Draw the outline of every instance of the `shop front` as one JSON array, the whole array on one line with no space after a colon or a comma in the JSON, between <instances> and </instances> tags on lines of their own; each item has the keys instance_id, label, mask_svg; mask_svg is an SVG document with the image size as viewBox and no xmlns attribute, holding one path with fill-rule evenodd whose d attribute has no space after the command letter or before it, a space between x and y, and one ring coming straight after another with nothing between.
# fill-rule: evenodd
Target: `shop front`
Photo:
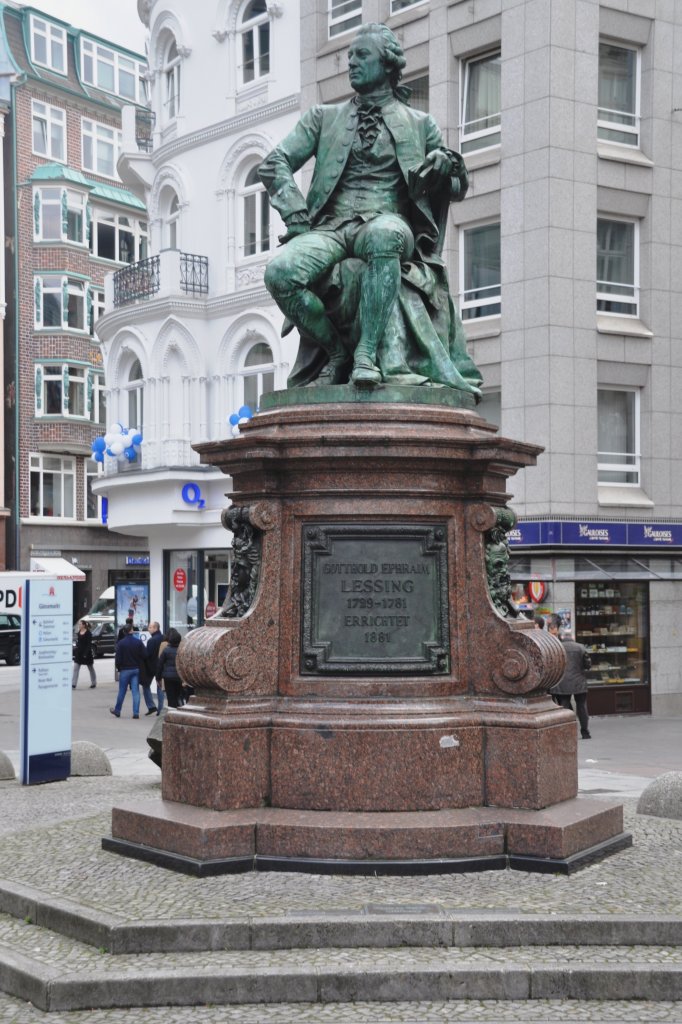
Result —
<instances>
[{"instance_id":1,"label":"shop front","mask_svg":"<svg viewBox=\"0 0 682 1024\"><path fill-rule=\"evenodd\" d=\"M590 656L588 709L591 715L650 713L659 696L666 707L682 706L682 687L679 682L679 661L682 651L669 632L670 603L682 600L682 524L545 521L520 522L510 537L513 596L524 615L559 613L565 630L586 646Z\"/></svg>"},{"instance_id":2,"label":"shop front","mask_svg":"<svg viewBox=\"0 0 682 1024\"><path fill-rule=\"evenodd\" d=\"M200 626L218 610L224 602L229 586L232 552L230 548L220 549L173 549L164 551L164 600L165 616L164 629L175 628L183 636L190 630Z\"/></svg>"}]
</instances>

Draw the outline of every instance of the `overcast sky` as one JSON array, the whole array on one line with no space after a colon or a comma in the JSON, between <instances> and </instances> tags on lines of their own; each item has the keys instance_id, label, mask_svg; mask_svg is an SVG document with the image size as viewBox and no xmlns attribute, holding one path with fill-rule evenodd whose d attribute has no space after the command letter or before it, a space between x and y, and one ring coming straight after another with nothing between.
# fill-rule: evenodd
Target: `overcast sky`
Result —
<instances>
[{"instance_id":1,"label":"overcast sky","mask_svg":"<svg viewBox=\"0 0 682 1024\"><path fill-rule=\"evenodd\" d=\"M146 29L138 17L136 0L34 0L34 2L20 5L34 7L69 23L75 27L88 30L103 38L119 44L135 52L143 54Z\"/></svg>"}]
</instances>

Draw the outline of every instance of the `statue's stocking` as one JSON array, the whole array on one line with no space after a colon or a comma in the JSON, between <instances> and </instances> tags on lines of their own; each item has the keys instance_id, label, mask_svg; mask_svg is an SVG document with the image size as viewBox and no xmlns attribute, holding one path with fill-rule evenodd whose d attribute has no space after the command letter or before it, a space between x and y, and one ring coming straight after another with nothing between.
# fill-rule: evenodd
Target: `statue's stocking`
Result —
<instances>
[{"instance_id":1,"label":"statue's stocking","mask_svg":"<svg viewBox=\"0 0 682 1024\"><path fill-rule=\"evenodd\" d=\"M360 340L355 351L352 381L361 384L372 384L381 382L381 373L376 364L377 350L384 333L400 287L400 260L394 256L370 257L362 282L360 302L360 321L361 327Z\"/></svg>"},{"instance_id":2,"label":"statue's stocking","mask_svg":"<svg viewBox=\"0 0 682 1024\"><path fill-rule=\"evenodd\" d=\"M327 315L321 299L310 290L305 289L288 296L278 296L277 301L284 313L289 317L299 330L320 345L328 353L329 361L317 378L315 383L342 383L344 377L347 381L347 365L349 361L349 355Z\"/></svg>"}]
</instances>

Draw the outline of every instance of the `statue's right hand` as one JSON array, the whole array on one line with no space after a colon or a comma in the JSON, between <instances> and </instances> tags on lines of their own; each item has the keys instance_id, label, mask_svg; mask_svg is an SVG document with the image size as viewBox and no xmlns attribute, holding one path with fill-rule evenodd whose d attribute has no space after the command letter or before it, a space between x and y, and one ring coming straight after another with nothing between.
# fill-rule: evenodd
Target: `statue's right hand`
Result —
<instances>
[{"instance_id":1,"label":"statue's right hand","mask_svg":"<svg viewBox=\"0 0 682 1024\"><path fill-rule=\"evenodd\" d=\"M288 227L287 232L283 235L279 236L279 241L281 245L284 245L295 237L311 230L310 225L306 223L293 223Z\"/></svg>"}]
</instances>

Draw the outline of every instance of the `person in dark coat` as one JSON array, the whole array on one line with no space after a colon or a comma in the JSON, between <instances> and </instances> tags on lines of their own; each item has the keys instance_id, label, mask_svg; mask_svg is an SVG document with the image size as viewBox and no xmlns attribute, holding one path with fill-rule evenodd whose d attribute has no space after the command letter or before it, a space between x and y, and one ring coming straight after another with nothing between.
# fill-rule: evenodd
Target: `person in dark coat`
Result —
<instances>
[{"instance_id":1,"label":"person in dark coat","mask_svg":"<svg viewBox=\"0 0 682 1024\"><path fill-rule=\"evenodd\" d=\"M177 653L181 640L181 635L176 629L172 628L168 630L167 638L168 642L159 657L156 675L157 682L163 682L169 707L176 708L180 706L183 698L182 681L176 666Z\"/></svg>"},{"instance_id":2,"label":"person in dark coat","mask_svg":"<svg viewBox=\"0 0 682 1024\"><path fill-rule=\"evenodd\" d=\"M88 623L84 620L79 621L79 627L73 654L74 665L72 679L72 688L76 689L81 665L85 665L88 669L90 677L90 688L95 688L97 683L94 667L94 658L92 646L92 635Z\"/></svg>"},{"instance_id":3,"label":"person in dark coat","mask_svg":"<svg viewBox=\"0 0 682 1024\"><path fill-rule=\"evenodd\" d=\"M560 706L572 710L571 697L575 699L575 708L583 739L590 739L587 699L588 682L585 671L591 667L591 660L584 646L568 637L560 637L561 620L557 614L551 614L547 622L548 632L561 640L566 654L566 666L563 676L550 692L556 699Z\"/></svg>"},{"instance_id":4,"label":"person in dark coat","mask_svg":"<svg viewBox=\"0 0 682 1024\"><path fill-rule=\"evenodd\" d=\"M149 680L155 679L158 667L160 648L163 641L163 635L161 631L159 623L155 621L150 621L148 628L150 635L146 645L147 657L146 662L147 672ZM164 691L159 684L157 690L157 707L156 711L157 715L161 712L164 702Z\"/></svg>"},{"instance_id":5,"label":"person in dark coat","mask_svg":"<svg viewBox=\"0 0 682 1024\"><path fill-rule=\"evenodd\" d=\"M139 711L140 695L139 691L140 673L144 670L146 657L146 649L144 644L139 638L135 636L131 625L126 625L123 638L116 643L115 663L119 673L119 688L115 706L110 709L111 714L119 718L128 686L131 690L133 703L133 719L139 718Z\"/></svg>"}]
</instances>

